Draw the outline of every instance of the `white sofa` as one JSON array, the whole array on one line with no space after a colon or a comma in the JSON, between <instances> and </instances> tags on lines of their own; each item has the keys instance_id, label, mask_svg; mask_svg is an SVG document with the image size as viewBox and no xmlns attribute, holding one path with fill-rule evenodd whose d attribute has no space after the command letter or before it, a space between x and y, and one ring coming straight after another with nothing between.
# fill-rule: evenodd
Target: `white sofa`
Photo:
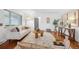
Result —
<instances>
[{"instance_id":1,"label":"white sofa","mask_svg":"<svg viewBox=\"0 0 79 59\"><path fill-rule=\"evenodd\" d=\"M4 43L8 40L10 39L11 40L19 40L23 38L25 36L31 32L31 30L29 29L21 30L21 28L19 32L11 32L10 30L14 28L15 28L15 26L7 27L2 27L4 26L0 27L0 45Z\"/></svg>"},{"instance_id":2,"label":"white sofa","mask_svg":"<svg viewBox=\"0 0 79 59\"><path fill-rule=\"evenodd\" d=\"M7 30L2 27L0 27L0 44L1 44L7 41L7 36L6 38L7 33Z\"/></svg>"},{"instance_id":3,"label":"white sofa","mask_svg":"<svg viewBox=\"0 0 79 59\"><path fill-rule=\"evenodd\" d=\"M19 27L20 31L18 32L12 32L10 31L11 29L8 30L7 39L15 40L19 40L23 38L25 36L31 32L31 30L29 29L20 30L22 29L20 28Z\"/></svg>"}]
</instances>

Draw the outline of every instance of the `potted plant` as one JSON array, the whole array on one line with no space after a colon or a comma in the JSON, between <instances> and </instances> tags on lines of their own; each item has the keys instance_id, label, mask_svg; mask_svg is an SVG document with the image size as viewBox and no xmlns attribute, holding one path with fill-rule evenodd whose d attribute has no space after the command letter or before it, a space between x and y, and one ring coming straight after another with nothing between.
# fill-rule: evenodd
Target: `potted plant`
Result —
<instances>
[{"instance_id":1,"label":"potted plant","mask_svg":"<svg viewBox=\"0 0 79 59\"><path fill-rule=\"evenodd\" d=\"M54 19L53 24L55 27L55 29L53 30L58 31L56 29L58 25L58 22L59 20Z\"/></svg>"}]
</instances>

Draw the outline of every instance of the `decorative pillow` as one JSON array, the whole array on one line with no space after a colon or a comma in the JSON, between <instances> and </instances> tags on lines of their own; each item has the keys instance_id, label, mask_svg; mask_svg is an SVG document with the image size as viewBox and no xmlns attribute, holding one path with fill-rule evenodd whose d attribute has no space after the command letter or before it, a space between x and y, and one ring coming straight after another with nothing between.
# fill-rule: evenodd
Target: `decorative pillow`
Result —
<instances>
[{"instance_id":1,"label":"decorative pillow","mask_svg":"<svg viewBox=\"0 0 79 59\"><path fill-rule=\"evenodd\" d=\"M12 28L14 29L11 29L11 32L17 32L16 28Z\"/></svg>"},{"instance_id":2,"label":"decorative pillow","mask_svg":"<svg viewBox=\"0 0 79 59\"><path fill-rule=\"evenodd\" d=\"M18 27L16 27L17 32L19 32L20 31Z\"/></svg>"}]
</instances>

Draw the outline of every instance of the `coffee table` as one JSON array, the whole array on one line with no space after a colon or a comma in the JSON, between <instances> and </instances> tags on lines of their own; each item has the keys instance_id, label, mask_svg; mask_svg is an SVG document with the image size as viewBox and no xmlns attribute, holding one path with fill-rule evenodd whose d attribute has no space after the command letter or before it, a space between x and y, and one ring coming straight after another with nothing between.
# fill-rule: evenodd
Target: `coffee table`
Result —
<instances>
[{"instance_id":1,"label":"coffee table","mask_svg":"<svg viewBox=\"0 0 79 59\"><path fill-rule=\"evenodd\" d=\"M36 30L32 32L35 34L35 38L38 38L40 34L41 37L43 37L44 30L43 32L43 30L37 31Z\"/></svg>"}]
</instances>

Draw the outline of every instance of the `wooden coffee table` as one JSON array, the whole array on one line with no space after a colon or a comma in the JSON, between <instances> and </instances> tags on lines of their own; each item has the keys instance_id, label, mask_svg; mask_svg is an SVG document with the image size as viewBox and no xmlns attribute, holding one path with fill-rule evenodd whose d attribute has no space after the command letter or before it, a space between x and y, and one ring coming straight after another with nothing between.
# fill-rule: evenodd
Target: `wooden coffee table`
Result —
<instances>
[{"instance_id":1,"label":"wooden coffee table","mask_svg":"<svg viewBox=\"0 0 79 59\"><path fill-rule=\"evenodd\" d=\"M34 31L35 37L36 38L40 37L39 36L39 34L42 38L44 31L42 30L38 31Z\"/></svg>"}]
</instances>

